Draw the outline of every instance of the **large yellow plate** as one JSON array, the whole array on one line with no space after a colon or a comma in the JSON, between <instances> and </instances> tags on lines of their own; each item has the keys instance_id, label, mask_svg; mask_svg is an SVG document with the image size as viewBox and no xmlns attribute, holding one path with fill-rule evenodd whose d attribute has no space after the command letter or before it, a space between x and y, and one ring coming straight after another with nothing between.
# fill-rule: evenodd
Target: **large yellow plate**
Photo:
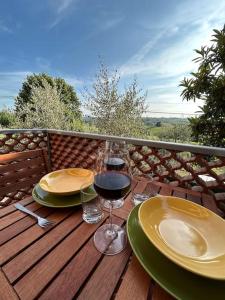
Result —
<instances>
[{"instance_id":1,"label":"large yellow plate","mask_svg":"<svg viewBox=\"0 0 225 300\"><path fill-rule=\"evenodd\" d=\"M144 232L151 242L165 255L174 262L188 270L203 276L215 279L225 280L225 221L211 211L201 206L180 198L161 196L156 196L144 202L140 207L138 214L140 224Z\"/></svg>"},{"instance_id":2,"label":"large yellow plate","mask_svg":"<svg viewBox=\"0 0 225 300\"><path fill-rule=\"evenodd\" d=\"M79 192L82 185L90 186L93 182L94 177L94 173L90 170L79 168L68 168L70 169L65 169L52 172L46 175L40 180L39 184L40 186L44 191L58 195L70 195Z\"/></svg>"}]
</instances>

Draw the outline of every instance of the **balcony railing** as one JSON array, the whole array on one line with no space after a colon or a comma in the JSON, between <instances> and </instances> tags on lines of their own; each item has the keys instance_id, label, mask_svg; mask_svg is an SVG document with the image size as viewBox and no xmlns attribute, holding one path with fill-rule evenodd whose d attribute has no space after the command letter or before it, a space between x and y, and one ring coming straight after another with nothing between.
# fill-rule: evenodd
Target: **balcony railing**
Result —
<instances>
[{"instance_id":1,"label":"balcony railing","mask_svg":"<svg viewBox=\"0 0 225 300\"><path fill-rule=\"evenodd\" d=\"M210 194L214 196L219 204L220 200L223 207L225 198L225 149L221 148L199 146L138 139L85 133L70 132L53 130L42 130L35 129L31 130L0 130L0 181L7 172L6 162L5 158L7 154L42 149L44 157L46 161L46 170L52 170L73 167L93 168L97 153L97 149L103 145L105 140L110 140L114 141L123 140L129 145L130 156L132 161L132 166L137 174L141 176L153 177L154 180ZM31 185L28 190L24 189L18 191L22 193L29 193L32 187ZM7 182L0 184L0 189L7 186ZM9 164L14 164L12 159Z\"/></svg>"}]
</instances>

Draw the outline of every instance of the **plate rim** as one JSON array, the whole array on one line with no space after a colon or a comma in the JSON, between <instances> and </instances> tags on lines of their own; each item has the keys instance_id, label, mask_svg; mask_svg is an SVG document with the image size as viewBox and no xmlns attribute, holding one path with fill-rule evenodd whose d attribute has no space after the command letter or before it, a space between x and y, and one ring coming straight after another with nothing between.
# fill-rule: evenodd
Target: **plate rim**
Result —
<instances>
[{"instance_id":1,"label":"plate rim","mask_svg":"<svg viewBox=\"0 0 225 300\"><path fill-rule=\"evenodd\" d=\"M41 182L45 177L50 175L51 174L61 172L67 170L86 170L90 172L93 176L93 181L94 179L94 171L90 169L82 168L78 168L74 167L76 168L66 168L53 171L46 174L39 180L40 187L46 192L56 195L62 195L66 196L67 195L71 195L77 193L79 193L80 189L80 188L75 190L69 191L59 192L55 191L53 192L43 188L40 183L41 183ZM87 187L89 184L88 182Z\"/></svg>"},{"instance_id":2,"label":"plate rim","mask_svg":"<svg viewBox=\"0 0 225 300\"><path fill-rule=\"evenodd\" d=\"M199 271L198 270L197 265L195 269L191 268L193 267L188 267L186 264L179 261L179 256L183 257L181 256L183 255L178 253L168 246L170 250L174 252L177 257L178 255L178 259L175 258L167 253L167 251L163 251L157 244L154 240L150 239L149 235L146 231L142 223L142 221L140 217L141 209L147 204L145 203L150 203L152 199L156 199L160 197L162 197L166 199L168 198L172 198L187 202L185 203L189 203L190 202L191 204L201 208L201 209L205 210L215 217L220 219L223 221L225 220L219 216L212 211L203 206L186 199L178 197L172 196L159 195L151 198L140 204L140 208L138 211L138 216L140 225L142 229L146 236L155 247L164 255L169 259L179 266L187 270L188 271L204 277L207 278L216 280L225 281L225 273L222 278L221 276L219 277L212 275L208 275ZM223 255L217 256L220 257L225 257L225 252ZM197 263L198 264L196 260L195 263Z\"/></svg>"},{"instance_id":3,"label":"plate rim","mask_svg":"<svg viewBox=\"0 0 225 300\"><path fill-rule=\"evenodd\" d=\"M189 271L176 264L172 261L160 251L158 249L148 238L145 234L141 227L138 216L138 212L141 205L141 204L138 205L132 209L128 216L127 221L127 236L133 252L141 265L150 277L154 279L160 286L162 288L168 292L171 295L177 299L181 299L179 300L185 299L180 297L183 295L177 295L177 293L171 290L165 285L155 276L154 271L152 274L152 270L147 267L142 260L136 250L134 245L133 244L132 239L130 233L132 230L128 229L132 226L128 225L131 223L131 218L135 218L137 221L138 226L149 243L154 247L156 252L158 252L158 254L163 255L170 263L174 265L174 267L186 272L190 273L191 276L199 277L200 279L204 281L204 280L208 281L217 282L225 285L225 282L222 280L217 280L199 275ZM144 256L142 255L142 257L146 257ZM189 297L186 298L189 299Z\"/></svg>"},{"instance_id":4,"label":"plate rim","mask_svg":"<svg viewBox=\"0 0 225 300\"><path fill-rule=\"evenodd\" d=\"M35 196L34 191L38 185L41 189L42 189L39 183L37 183L32 190L32 196L34 200L38 203L43 206L55 208L67 208L81 205L82 204L80 199L79 203L68 205L57 206L49 204L48 203L42 200L40 201L36 195ZM49 193L44 190L43 191L46 193ZM42 203L44 202L44 204ZM53 195L54 197L54 194Z\"/></svg>"}]
</instances>

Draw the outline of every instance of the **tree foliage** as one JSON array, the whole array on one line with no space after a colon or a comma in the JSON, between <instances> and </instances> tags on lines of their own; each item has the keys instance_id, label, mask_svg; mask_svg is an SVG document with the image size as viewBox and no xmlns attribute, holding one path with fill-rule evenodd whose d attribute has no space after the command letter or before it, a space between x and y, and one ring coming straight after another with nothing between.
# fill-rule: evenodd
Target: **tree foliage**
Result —
<instances>
[{"instance_id":1,"label":"tree foliage","mask_svg":"<svg viewBox=\"0 0 225 300\"><path fill-rule=\"evenodd\" d=\"M174 142L180 142L182 143L191 141L191 131L190 126L189 126L186 124L174 124L163 128L163 126L161 129L158 133L158 137L160 140Z\"/></svg>"},{"instance_id":2,"label":"tree foliage","mask_svg":"<svg viewBox=\"0 0 225 300\"><path fill-rule=\"evenodd\" d=\"M199 50L194 50L199 56L193 60L199 64L197 72L191 73L192 77L190 78L184 78L180 85L184 88L181 94L187 101L199 99L204 100L204 105L200 108L203 114L198 117L192 118L189 119L192 130L192 134L195 140L206 145L218 146L223 147L225 146L225 25L222 31L214 30L213 39L212 38L213 44L209 47L203 47Z\"/></svg>"},{"instance_id":3,"label":"tree foliage","mask_svg":"<svg viewBox=\"0 0 225 300\"><path fill-rule=\"evenodd\" d=\"M25 119L26 115L21 113L21 112L26 104L31 103L32 89L39 87L43 88L43 82L46 83L52 87L54 87L60 95L60 99L68 108L73 114L73 117L80 118L81 116L80 106L80 102L73 87L65 82L65 80L61 78L54 78L44 73L40 74L35 74L28 76L24 82L20 91L18 95L15 100L15 109L16 113L20 115L23 120Z\"/></svg>"},{"instance_id":4,"label":"tree foliage","mask_svg":"<svg viewBox=\"0 0 225 300\"><path fill-rule=\"evenodd\" d=\"M0 128L9 128L13 126L15 122L15 117L14 113L10 110L6 108L5 108L0 111Z\"/></svg>"},{"instance_id":5,"label":"tree foliage","mask_svg":"<svg viewBox=\"0 0 225 300\"><path fill-rule=\"evenodd\" d=\"M30 92L30 101L23 104L23 109L19 109L17 113L17 121L16 126L26 128L45 128L62 129L69 130L76 129L76 127L80 128L81 124L79 121L79 119L71 118L71 111L62 99L62 96L60 92L56 83L50 84L46 79L42 78L40 83L42 83L38 86L32 85ZM22 122L22 117L25 113L26 117Z\"/></svg>"},{"instance_id":6,"label":"tree foliage","mask_svg":"<svg viewBox=\"0 0 225 300\"><path fill-rule=\"evenodd\" d=\"M104 64L101 64L98 74L96 75L96 79L92 86L92 91L86 89L83 95L85 99L86 107L90 112L94 120L94 123L100 133L113 135L126 136L144 136L145 128L142 118L143 113L146 111L146 107L145 102L146 94L143 95L141 90L138 87L137 81L135 80L122 92L119 91L120 78L116 70L113 74L110 74L107 68Z\"/></svg>"}]
</instances>

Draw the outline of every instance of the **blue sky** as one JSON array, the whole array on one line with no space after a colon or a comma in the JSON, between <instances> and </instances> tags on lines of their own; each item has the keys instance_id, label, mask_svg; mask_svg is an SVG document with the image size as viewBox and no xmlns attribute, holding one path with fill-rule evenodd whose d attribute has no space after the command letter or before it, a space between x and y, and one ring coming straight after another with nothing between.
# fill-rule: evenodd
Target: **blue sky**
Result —
<instances>
[{"instance_id":1,"label":"blue sky","mask_svg":"<svg viewBox=\"0 0 225 300\"><path fill-rule=\"evenodd\" d=\"M171 0L167 1L137 0L110 0L38 0L9 0L0 2L0 109L5 105L11 107L24 79L29 74L33 73L46 72L53 76L61 76L75 87L79 95L84 86L90 85L98 68L99 54L111 69L119 69L122 85L127 85L135 75L141 88L148 91L147 101L152 112L177 113L187 114L197 112L199 103L189 103L183 102L180 96L181 89L177 86L181 80L197 67L191 60L195 57L193 49L209 44L213 28L221 29L225 21L225 0ZM150 114L155 116L160 114Z\"/></svg>"}]
</instances>

